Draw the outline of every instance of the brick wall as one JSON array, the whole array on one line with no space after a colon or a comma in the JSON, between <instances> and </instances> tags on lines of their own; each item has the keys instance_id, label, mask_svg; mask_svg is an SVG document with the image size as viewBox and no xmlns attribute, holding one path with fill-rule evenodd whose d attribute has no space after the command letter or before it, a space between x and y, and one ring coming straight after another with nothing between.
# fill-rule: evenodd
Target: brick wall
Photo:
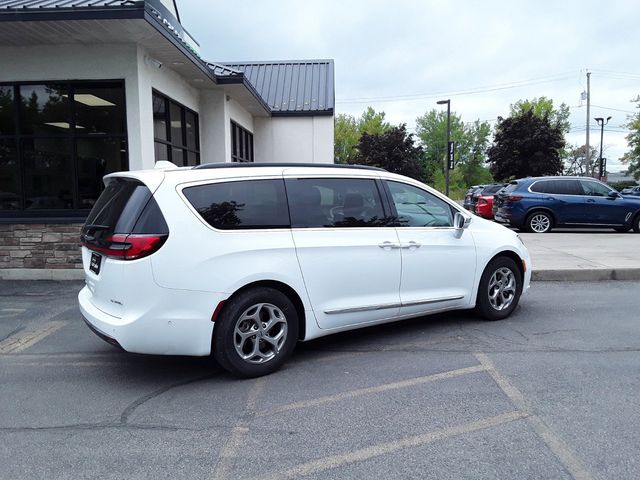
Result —
<instances>
[{"instance_id":1,"label":"brick wall","mask_svg":"<svg viewBox=\"0 0 640 480\"><path fill-rule=\"evenodd\" d=\"M18 268L33 269L82 269L80 245L80 232L82 224L30 224L0 225L0 269L14 269Z\"/></svg>"}]
</instances>

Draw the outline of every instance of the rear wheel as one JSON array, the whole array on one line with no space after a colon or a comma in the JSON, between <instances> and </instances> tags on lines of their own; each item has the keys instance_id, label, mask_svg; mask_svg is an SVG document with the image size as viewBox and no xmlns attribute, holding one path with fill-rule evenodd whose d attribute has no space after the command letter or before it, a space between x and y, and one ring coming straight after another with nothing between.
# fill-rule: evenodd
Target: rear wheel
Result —
<instances>
[{"instance_id":1,"label":"rear wheel","mask_svg":"<svg viewBox=\"0 0 640 480\"><path fill-rule=\"evenodd\" d=\"M553 224L553 220L550 214L545 212L539 211L538 212L534 212L527 217L525 224L527 231L534 233L545 233L549 232L552 228Z\"/></svg>"},{"instance_id":2,"label":"rear wheel","mask_svg":"<svg viewBox=\"0 0 640 480\"><path fill-rule=\"evenodd\" d=\"M281 292L272 288L260 287L243 292L226 303L216 322L213 339L213 354L216 361L225 369L236 376L246 378L262 376L273 372L279 368L293 352L298 336L298 316L295 307L288 297Z\"/></svg>"},{"instance_id":3,"label":"rear wheel","mask_svg":"<svg viewBox=\"0 0 640 480\"><path fill-rule=\"evenodd\" d=\"M637 213L635 217L633 223L633 231L636 233L640 233L640 213Z\"/></svg>"},{"instance_id":4,"label":"rear wheel","mask_svg":"<svg viewBox=\"0 0 640 480\"><path fill-rule=\"evenodd\" d=\"M515 262L511 258L505 257L497 257L490 262L485 269L481 278L478 290L476 305L476 312L486 320L498 320L503 319L509 316L517 306L522 292L522 278L519 270Z\"/></svg>"}]
</instances>

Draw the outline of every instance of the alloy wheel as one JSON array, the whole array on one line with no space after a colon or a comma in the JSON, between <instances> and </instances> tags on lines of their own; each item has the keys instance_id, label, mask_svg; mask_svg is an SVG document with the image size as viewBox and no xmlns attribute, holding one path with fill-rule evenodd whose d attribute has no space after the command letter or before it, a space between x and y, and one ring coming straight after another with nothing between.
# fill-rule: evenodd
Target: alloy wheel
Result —
<instances>
[{"instance_id":1,"label":"alloy wheel","mask_svg":"<svg viewBox=\"0 0 640 480\"><path fill-rule=\"evenodd\" d=\"M545 214L534 214L529 222L531 230L536 233L543 233L549 230L551 226L551 221L549 217Z\"/></svg>"},{"instance_id":2,"label":"alloy wheel","mask_svg":"<svg viewBox=\"0 0 640 480\"><path fill-rule=\"evenodd\" d=\"M501 267L494 272L489 282L488 289L488 296L491 306L496 310L500 311L509 308L515 298L517 285L515 275L512 270L506 267Z\"/></svg>"},{"instance_id":3,"label":"alloy wheel","mask_svg":"<svg viewBox=\"0 0 640 480\"><path fill-rule=\"evenodd\" d=\"M237 354L246 362L257 364L265 363L276 357L285 343L287 336L287 321L282 310L273 304L265 303L260 303L247 308L238 319L234 329L234 344Z\"/></svg>"}]
</instances>

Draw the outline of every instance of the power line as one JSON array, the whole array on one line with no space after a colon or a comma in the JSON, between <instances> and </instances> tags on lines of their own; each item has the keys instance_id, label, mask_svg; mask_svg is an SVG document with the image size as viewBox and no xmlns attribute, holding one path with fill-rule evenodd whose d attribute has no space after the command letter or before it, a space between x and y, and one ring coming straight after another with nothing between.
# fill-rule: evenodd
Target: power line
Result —
<instances>
[{"instance_id":1,"label":"power line","mask_svg":"<svg viewBox=\"0 0 640 480\"><path fill-rule=\"evenodd\" d=\"M378 103L417 100L421 100L443 96L459 96L490 92L523 87L537 84L554 82L564 80L572 77L574 72L566 73L520 81L492 85L481 87L476 87L463 90L434 92L428 93L389 96L367 97L359 97L340 99L336 100L336 103L346 104L374 102Z\"/></svg>"}]
</instances>

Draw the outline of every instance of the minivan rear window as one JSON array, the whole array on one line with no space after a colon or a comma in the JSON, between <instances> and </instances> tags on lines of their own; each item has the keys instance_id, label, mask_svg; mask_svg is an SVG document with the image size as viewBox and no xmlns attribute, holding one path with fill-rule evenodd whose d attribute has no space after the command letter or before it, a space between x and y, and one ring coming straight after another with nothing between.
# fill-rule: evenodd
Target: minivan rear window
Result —
<instances>
[{"instance_id":1,"label":"minivan rear window","mask_svg":"<svg viewBox=\"0 0 640 480\"><path fill-rule=\"evenodd\" d=\"M288 228L290 224L283 179L270 179L268 180L251 180L214 183L184 188L183 193L187 199L205 221L214 228L222 230Z\"/></svg>"},{"instance_id":2,"label":"minivan rear window","mask_svg":"<svg viewBox=\"0 0 640 480\"><path fill-rule=\"evenodd\" d=\"M83 235L88 235L96 242L116 234L168 234L168 228L163 216L148 187L138 180L120 177L107 178L105 189L96 202L87 219L83 228Z\"/></svg>"}]
</instances>

